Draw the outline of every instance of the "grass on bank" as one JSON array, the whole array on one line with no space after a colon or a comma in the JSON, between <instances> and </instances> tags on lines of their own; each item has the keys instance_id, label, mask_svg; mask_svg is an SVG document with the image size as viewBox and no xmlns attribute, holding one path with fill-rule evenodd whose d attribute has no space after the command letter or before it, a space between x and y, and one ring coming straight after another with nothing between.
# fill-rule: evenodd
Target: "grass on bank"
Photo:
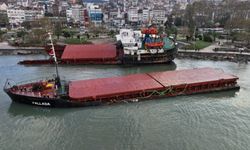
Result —
<instances>
[{"instance_id":1,"label":"grass on bank","mask_svg":"<svg viewBox=\"0 0 250 150\"><path fill-rule=\"evenodd\" d=\"M90 44L92 43L84 38L79 38L81 39L77 38L68 38L67 40L66 38L64 42L67 44Z\"/></svg>"},{"instance_id":2,"label":"grass on bank","mask_svg":"<svg viewBox=\"0 0 250 150\"><path fill-rule=\"evenodd\" d=\"M183 47L185 50L197 50L198 49L199 50L207 47L211 45L213 43L209 42L202 41L198 40L200 41L196 41L191 44L192 45L187 45Z\"/></svg>"}]
</instances>

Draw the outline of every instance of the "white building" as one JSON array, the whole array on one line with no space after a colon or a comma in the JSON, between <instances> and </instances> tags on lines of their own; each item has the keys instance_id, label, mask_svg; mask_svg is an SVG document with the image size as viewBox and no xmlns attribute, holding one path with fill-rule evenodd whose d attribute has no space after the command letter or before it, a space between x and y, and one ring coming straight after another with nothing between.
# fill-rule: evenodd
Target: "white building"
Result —
<instances>
[{"instance_id":1,"label":"white building","mask_svg":"<svg viewBox=\"0 0 250 150\"><path fill-rule=\"evenodd\" d=\"M7 11L8 5L7 7L6 3L0 3L0 11Z\"/></svg>"},{"instance_id":2,"label":"white building","mask_svg":"<svg viewBox=\"0 0 250 150\"><path fill-rule=\"evenodd\" d=\"M40 8L35 9L33 8L26 8L25 11L25 21L32 21L36 19L39 19L44 17L44 10Z\"/></svg>"},{"instance_id":3,"label":"white building","mask_svg":"<svg viewBox=\"0 0 250 150\"><path fill-rule=\"evenodd\" d=\"M139 21L139 17L138 10L137 8L130 8L128 11L128 21L130 22L134 22L134 23Z\"/></svg>"},{"instance_id":4,"label":"white building","mask_svg":"<svg viewBox=\"0 0 250 150\"><path fill-rule=\"evenodd\" d=\"M154 9L156 10L152 10L153 16L153 22L157 24L163 24L165 22L166 18L166 11L162 9Z\"/></svg>"},{"instance_id":5,"label":"white building","mask_svg":"<svg viewBox=\"0 0 250 150\"><path fill-rule=\"evenodd\" d=\"M24 9L20 9L20 8L15 7L13 8L8 8L7 10L7 14L9 21L9 23L14 25L18 25L25 21L25 11Z\"/></svg>"},{"instance_id":6,"label":"white building","mask_svg":"<svg viewBox=\"0 0 250 150\"><path fill-rule=\"evenodd\" d=\"M79 5L75 4L77 5L73 5L68 9L66 11L67 20L68 22L73 21L75 23L83 23L84 19L84 7L83 9L82 5Z\"/></svg>"},{"instance_id":7,"label":"white building","mask_svg":"<svg viewBox=\"0 0 250 150\"><path fill-rule=\"evenodd\" d=\"M59 4L59 12L64 11L66 11L69 7L69 5L67 1L60 1Z\"/></svg>"},{"instance_id":8,"label":"white building","mask_svg":"<svg viewBox=\"0 0 250 150\"><path fill-rule=\"evenodd\" d=\"M150 10L148 9L143 9L142 12L142 22L147 23L149 21L150 17Z\"/></svg>"},{"instance_id":9,"label":"white building","mask_svg":"<svg viewBox=\"0 0 250 150\"><path fill-rule=\"evenodd\" d=\"M17 7L9 7L7 10L7 14L9 21L10 24L15 25L19 25L25 21L30 21L44 17L44 11L41 9L33 8Z\"/></svg>"},{"instance_id":10,"label":"white building","mask_svg":"<svg viewBox=\"0 0 250 150\"><path fill-rule=\"evenodd\" d=\"M17 5L20 6L26 7L30 7L32 2L31 0L17 0Z\"/></svg>"}]
</instances>

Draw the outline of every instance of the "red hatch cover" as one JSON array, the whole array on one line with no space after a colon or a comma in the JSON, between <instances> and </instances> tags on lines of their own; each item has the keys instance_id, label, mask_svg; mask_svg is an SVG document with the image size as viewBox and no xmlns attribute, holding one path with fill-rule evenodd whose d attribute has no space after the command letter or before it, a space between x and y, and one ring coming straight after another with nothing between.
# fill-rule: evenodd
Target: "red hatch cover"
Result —
<instances>
[{"instance_id":1,"label":"red hatch cover","mask_svg":"<svg viewBox=\"0 0 250 150\"><path fill-rule=\"evenodd\" d=\"M123 76L119 77L105 78L86 80L76 81L71 81L69 85L69 94L70 98L77 100L85 98L93 98L109 96L114 96L120 94L124 94L138 92L145 90L151 90L156 89L163 88L163 86L146 74L137 74L133 75Z\"/></svg>"},{"instance_id":2,"label":"red hatch cover","mask_svg":"<svg viewBox=\"0 0 250 150\"><path fill-rule=\"evenodd\" d=\"M81 60L86 59L112 59L116 57L116 46L113 44L88 44L86 45L67 45L64 50L63 54L61 58L64 60L81 59Z\"/></svg>"},{"instance_id":3,"label":"red hatch cover","mask_svg":"<svg viewBox=\"0 0 250 150\"><path fill-rule=\"evenodd\" d=\"M173 71L159 72L153 73L149 73L150 76L166 87L169 86L187 84L201 83L208 82L221 80L225 80L238 79L238 77L232 75L226 74L223 71L219 69L207 68L201 68L199 69L192 69Z\"/></svg>"}]
</instances>

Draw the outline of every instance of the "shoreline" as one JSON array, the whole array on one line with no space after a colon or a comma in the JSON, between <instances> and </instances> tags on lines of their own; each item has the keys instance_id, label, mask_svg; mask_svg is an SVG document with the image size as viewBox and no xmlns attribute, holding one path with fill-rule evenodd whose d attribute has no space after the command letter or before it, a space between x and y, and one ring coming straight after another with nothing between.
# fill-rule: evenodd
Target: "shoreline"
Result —
<instances>
[{"instance_id":1,"label":"shoreline","mask_svg":"<svg viewBox=\"0 0 250 150\"><path fill-rule=\"evenodd\" d=\"M41 47L33 48L35 47L29 48L25 48L22 47L14 49L1 48L0 51L0 55L24 55L39 54L46 54L45 50L43 50L45 49Z\"/></svg>"},{"instance_id":2,"label":"shoreline","mask_svg":"<svg viewBox=\"0 0 250 150\"><path fill-rule=\"evenodd\" d=\"M249 60L250 62L250 54L248 53L230 52L208 52L196 51L192 51L178 50L177 58L183 58L198 59L205 60L222 61L239 62L243 62L248 63Z\"/></svg>"},{"instance_id":3,"label":"shoreline","mask_svg":"<svg viewBox=\"0 0 250 150\"><path fill-rule=\"evenodd\" d=\"M8 44L8 42L4 41L2 42L0 42L0 55L21 55L36 54L41 54L45 53L44 48L45 47L15 47Z\"/></svg>"}]
</instances>

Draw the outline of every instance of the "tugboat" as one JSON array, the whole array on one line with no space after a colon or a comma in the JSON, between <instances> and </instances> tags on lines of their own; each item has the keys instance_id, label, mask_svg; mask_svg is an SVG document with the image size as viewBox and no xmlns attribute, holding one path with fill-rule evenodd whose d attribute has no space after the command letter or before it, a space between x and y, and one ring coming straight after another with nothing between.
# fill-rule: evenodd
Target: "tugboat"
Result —
<instances>
[{"instance_id":1,"label":"tugboat","mask_svg":"<svg viewBox=\"0 0 250 150\"><path fill-rule=\"evenodd\" d=\"M164 63L172 61L174 59L177 52L177 47L176 49L177 44L174 40L169 37L165 35L160 35L158 34L158 30L152 26L151 26L147 28L142 28L141 31L135 31L131 29L121 29L119 35L116 35L117 43L117 47L120 51L121 49L122 56L121 60L123 65L124 64L137 64L158 63Z\"/></svg>"},{"instance_id":2,"label":"tugboat","mask_svg":"<svg viewBox=\"0 0 250 150\"><path fill-rule=\"evenodd\" d=\"M47 107L80 107L87 106L108 105L118 103L137 102L154 98L167 97L200 93L219 91L226 90L239 89L237 83L238 77L223 72L222 70L209 68L191 69L172 71L158 72L138 74L116 77L93 79L87 80L69 81L61 80L59 74L57 65L58 65L57 59L55 53L54 46L52 42L51 33L50 38L56 72L55 76L51 78L46 78L28 82L14 83L7 79L4 88L5 91L13 101L31 105Z\"/></svg>"}]
</instances>

